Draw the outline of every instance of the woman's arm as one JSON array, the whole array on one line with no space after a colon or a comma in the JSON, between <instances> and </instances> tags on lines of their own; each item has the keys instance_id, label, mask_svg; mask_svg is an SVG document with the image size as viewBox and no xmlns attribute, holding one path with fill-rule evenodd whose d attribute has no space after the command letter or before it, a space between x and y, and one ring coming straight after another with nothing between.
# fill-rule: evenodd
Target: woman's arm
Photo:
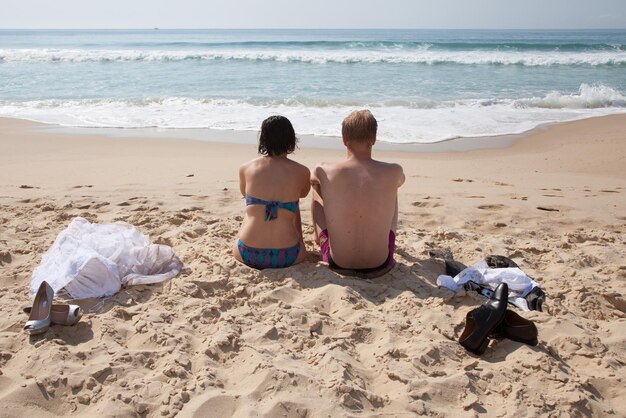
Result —
<instances>
[{"instance_id":1,"label":"woman's arm","mask_svg":"<svg viewBox=\"0 0 626 418\"><path fill-rule=\"evenodd\" d=\"M245 165L241 165L239 169L239 181L241 194L245 197L246 193L245 171Z\"/></svg>"},{"instance_id":2,"label":"woman's arm","mask_svg":"<svg viewBox=\"0 0 626 418\"><path fill-rule=\"evenodd\" d=\"M295 215L295 223L297 230L298 231L300 240L303 240L303 233L302 228L301 213L299 207Z\"/></svg>"},{"instance_id":3,"label":"woman's arm","mask_svg":"<svg viewBox=\"0 0 626 418\"><path fill-rule=\"evenodd\" d=\"M304 168L301 179L301 184L302 186L300 198L304 198L305 197L309 194L311 187L311 179L310 181L311 176L310 172L308 168L304 167Z\"/></svg>"}]
</instances>

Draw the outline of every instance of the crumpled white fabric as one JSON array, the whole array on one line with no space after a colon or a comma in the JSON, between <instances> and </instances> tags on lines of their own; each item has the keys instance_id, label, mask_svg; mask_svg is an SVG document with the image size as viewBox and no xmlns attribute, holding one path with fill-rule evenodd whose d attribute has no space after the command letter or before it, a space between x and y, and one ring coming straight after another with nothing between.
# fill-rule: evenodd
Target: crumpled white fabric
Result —
<instances>
[{"instance_id":1,"label":"crumpled white fabric","mask_svg":"<svg viewBox=\"0 0 626 418\"><path fill-rule=\"evenodd\" d=\"M29 295L33 299L42 281L47 281L56 293L63 289L71 297L77 299L110 296L119 291L122 286L156 283L176 277L182 269L182 263L176 256L172 248L164 245L150 244L149 239L132 225L125 222L118 222L111 224L101 224L91 223L80 216L72 220L68 227L59 234L51 247L43 256L40 265L33 271Z\"/></svg>"},{"instance_id":2,"label":"crumpled white fabric","mask_svg":"<svg viewBox=\"0 0 626 418\"><path fill-rule=\"evenodd\" d=\"M507 283L509 290L509 299L517 306L524 310L528 311L527 301L524 298L531 290L540 285L518 268L490 268L485 260L482 260L477 263L461 271L457 276L453 277L446 275L442 275L438 276L437 281L438 286L442 286L456 292L463 289L463 285L469 281L479 284L487 285L494 289L501 283Z\"/></svg>"}]
</instances>

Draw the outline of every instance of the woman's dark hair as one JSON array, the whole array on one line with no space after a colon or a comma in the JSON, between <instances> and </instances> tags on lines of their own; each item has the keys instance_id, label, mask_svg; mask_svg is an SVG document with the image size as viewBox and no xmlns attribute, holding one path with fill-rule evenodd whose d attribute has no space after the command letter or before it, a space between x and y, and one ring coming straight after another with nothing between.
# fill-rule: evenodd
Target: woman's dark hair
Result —
<instances>
[{"instance_id":1,"label":"woman's dark hair","mask_svg":"<svg viewBox=\"0 0 626 418\"><path fill-rule=\"evenodd\" d=\"M259 154L269 156L277 156L289 154L295 150L297 141L294 129L290 121L284 116L277 115L271 116L264 120L261 127L258 150Z\"/></svg>"}]
</instances>

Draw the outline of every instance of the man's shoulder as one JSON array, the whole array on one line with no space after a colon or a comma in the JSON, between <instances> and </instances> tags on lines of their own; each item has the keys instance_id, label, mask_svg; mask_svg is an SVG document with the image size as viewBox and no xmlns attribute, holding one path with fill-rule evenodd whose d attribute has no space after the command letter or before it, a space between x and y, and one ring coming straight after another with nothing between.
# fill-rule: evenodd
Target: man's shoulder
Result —
<instances>
[{"instance_id":1,"label":"man's shoulder","mask_svg":"<svg viewBox=\"0 0 626 418\"><path fill-rule=\"evenodd\" d=\"M391 163L376 161L377 166L376 170L379 178L394 182L399 187L404 183L405 177L403 169L401 165L396 163Z\"/></svg>"},{"instance_id":2,"label":"man's shoulder","mask_svg":"<svg viewBox=\"0 0 626 418\"><path fill-rule=\"evenodd\" d=\"M403 169L401 165L396 163L392 163L375 160L374 161L375 163L379 169L391 172L402 173Z\"/></svg>"},{"instance_id":3,"label":"man's shoulder","mask_svg":"<svg viewBox=\"0 0 626 418\"><path fill-rule=\"evenodd\" d=\"M319 169L324 172L328 172L335 171L333 172L359 170L363 167L368 167L387 172L402 173L402 166L396 163L390 163L374 160L372 160L368 163L362 163L346 160L347 161L334 162L330 163L326 162L320 163L314 169L317 173Z\"/></svg>"}]
</instances>

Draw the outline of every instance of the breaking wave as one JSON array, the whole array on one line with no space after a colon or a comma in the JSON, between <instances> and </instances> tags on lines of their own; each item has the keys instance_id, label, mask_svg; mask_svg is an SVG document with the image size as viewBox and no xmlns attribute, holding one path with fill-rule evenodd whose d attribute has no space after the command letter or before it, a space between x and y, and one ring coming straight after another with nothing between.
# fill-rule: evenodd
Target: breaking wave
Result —
<instances>
[{"instance_id":1,"label":"breaking wave","mask_svg":"<svg viewBox=\"0 0 626 418\"><path fill-rule=\"evenodd\" d=\"M419 47L411 48L393 48L389 47L374 49L349 48L311 49L276 48L272 50L246 47L227 49L221 48L188 50L110 49L45 49L41 48L21 49L0 49L0 63L38 63L42 62L55 63L73 63L158 62L197 61L227 61L286 62L320 64L334 63L338 64L377 63L437 65L438 64L548 66L559 65L574 66L578 65L595 66L626 66L626 52L622 46L610 49L595 49L578 51L560 50L520 50L516 48L510 49L450 49L444 50L433 48L428 44L424 44Z\"/></svg>"},{"instance_id":2,"label":"breaking wave","mask_svg":"<svg viewBox=\"0 0 626 418\"><path fill-rule=\"evenodd\" d=\"M261 121L271 114L282 114L290 118L299 134L311 134L325 136L340 136L340 121L354 108L370 107L379 120L381 140L398 143L415 142L435 142L460 136L470 137L521 133L544 123L578 119L626 111L626 95L610 86L582 84L577 93L551 92L542 97L515 99L488 99L435 102L431 101L395 101L370 103L354 101L330 101L297 97L272 100L250 99L238 100L171 97L130 100L102 99L74 100L48 100L17 102L0 102L0 115L68 126L87 127L149 128L178 129L201 128L245 130L258 130Z\"/></svg>"}]
</instances>

